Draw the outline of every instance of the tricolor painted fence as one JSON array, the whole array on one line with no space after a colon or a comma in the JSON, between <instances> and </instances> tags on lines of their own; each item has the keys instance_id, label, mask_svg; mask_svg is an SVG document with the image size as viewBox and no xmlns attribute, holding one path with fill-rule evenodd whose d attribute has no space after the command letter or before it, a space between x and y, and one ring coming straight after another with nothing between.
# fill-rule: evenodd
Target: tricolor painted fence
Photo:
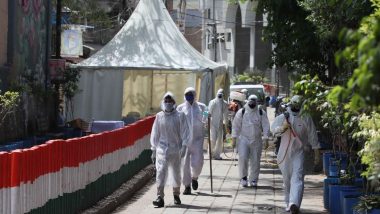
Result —
<instances>
[{"instance_id":1,"label":"tricolor painted fence","mask_svg":"<svg viewBox=\"0 0 380 214\"><path fill-rule=\"evenodd\" d=\"M66 140L53 140L41 145L26 149L9 152L0 152L0 214L39 213L75 213L89 207L105 196L110 194L124 182L150 163L150 146L149 139L154 117L149 117L120 129L104 133Z\"/></svg>"}]
</instances>

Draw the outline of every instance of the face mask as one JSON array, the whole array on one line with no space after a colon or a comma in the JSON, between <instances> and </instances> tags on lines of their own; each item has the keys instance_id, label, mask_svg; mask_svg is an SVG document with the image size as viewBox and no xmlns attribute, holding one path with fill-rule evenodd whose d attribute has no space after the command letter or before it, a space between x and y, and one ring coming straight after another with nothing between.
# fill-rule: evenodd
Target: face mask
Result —
<instances>
[{"instance_id":1,"label":"face mask","mask_svg":"<svg viewBox=\"0 0 380 214\"><path fill-rule=\"evenodd\" d=\"M191 102L194 101L194 95L192 94L189 94L185 95L186 102L187 101Z\"/></svg>"},{"instance_id":2,"label":"face mask","mask_svg":"<svg viewBox=\"0 0 380 214\"><path fill-rule=\"evenodd\" d=\"M221 95L216 96L220 99L224 96L220 94Z\"/></svg>"},{"instance_id":3,"label":"face mask","mask_svg":"<svg viewBox=\"0 0 380 214\"><path fill-rule=\"evenodd\" d=\"M248 102L248 106L252 109L256 107L256 101L251 100Z\"/></svg>"},{"instance_id":4,"label":"face mask","mask_svg":"<svg viewBox=\"0 0 380 214\"><path fill-rule=\"evenodd\" d=\"M291 107L291 111L295 112L299 112L300 110L300 108L295 107Z\"/></svg>"},{"instance_id":5,"label":"face mask","mask_svg":"<svg viewBox=\"0 0 380 214\"><path fill-rule=\"evenodd\" d=\"M248 104L248 106L252 109L254 109L256 106L256 104Z\"/></svg>"},{"instance_id":6,"label":"face mask","mask_svg":"<svg viewBox=\"0 0 380 214\"><path fill-rule=\"evenodd\" d=\"M165 111L169 112L173 111L174 107L174 103L164 103L164 105Z\"/></svg>"}]
</instances>

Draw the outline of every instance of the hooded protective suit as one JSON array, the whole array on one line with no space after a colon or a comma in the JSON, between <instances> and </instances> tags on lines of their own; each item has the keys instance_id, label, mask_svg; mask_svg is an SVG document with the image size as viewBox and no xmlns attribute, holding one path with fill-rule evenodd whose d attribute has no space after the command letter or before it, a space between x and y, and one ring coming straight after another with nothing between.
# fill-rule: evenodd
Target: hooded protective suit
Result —
<instances>
[{"instance_id":1,"label":"hooded protective suit","mask_svg":"<svg viewBox=\"0 0 380 214\"><path fill-rule=\"evenodd\" d=\"M203 112L206 111L206 105L202 103L198 102L194 99L192 105L188 100L178 106L177 110L185 114L190 128L190 136L191 140L187 147L187 152L185 156L185 162L183 168L183 177L182 182L187 188L193 180L197 180L202 170L203 166L204 159L203 154L204 130L204 126L202 122ZM196 93L194 88L190 87L185 90L184 94L191 92L193 95L193 97L196 97Z\"/></svg>"},{"instance_id":2,"label":"hooded protective suit","mask_svg":"<svg viewBox=\"0 0 380 214\"><path fill-rule=\"evenodd\" d=\"M164 110L164 100L161 104L163 111L157 113L152 129L151 136L151 149L156 155L156 180L158 191L158 196L164 197L164 188L168 175L168 170L170 170L170 182L173 187L173 191L174 195L179 195L181 180L181 159L180 154L181 148L189 143L190 139L189 128L185 115L175 109L169 113ZM174 95L169 92L164 95L164 99L169 95L174 101Z\"/></svg>"},{"instance_id":3,"label":"hooded protective suit","mask_svg":"<svg viewBox=\"0 0 380 214\"><path fill-rule=\"evenodd\" d=\"M268 118L266 112L263 110L259 110L258 106L251 108L247 102L244 107L238 111L233 121L232 130L232 138L238 138L238 151L239 157L238 161L240 178L244 178L248 176L248 163L250 166L249 181L256 183L258 181L260 168L260 161L263 141L262 138L267 139L270 133L270 127ZM243 116L243 108L245 109Z\"/></svg>"},{"instance_id":4,"label":"hooded protective suit","mask_svg":"<svg viewBox=\"0 0 380 214\"><path fill-rule=\"evenodd\" d=\"M304 151L308 149L310 145L313 149L317 149L320 147L318 142L316 130L313 122L310 116L299 111L295 112L288 107L287 111L289 114L288 120L283 113L276 117L272 125L272 130L274 134L281 137L281 142L277 158L280 170L283 176L285 200L286 206L289 207L294 204L299 208L301 204L303 195L304 185ZM300 97L296 96L292 98L291 104L292 106L292 101L299 102Z\"/></svg>"},{"instance_id":5,"label":"hooded protective suit","mask_svg":"<svg viewBox=\"0 0 380 214\"><path fill-rule=\"evenodd\" d=\"M213 158L218 159L220 159L220 155L222 151L223 139L223 123L225 124L227 123L228 111L228 106L227 102L223 99L223 90L219 88L216 98L210 101L208 108L209 109L209 113L211 116L211 128L210 126L211 136L210 138L211 142L212 152ZM221 98L217 97L221 95L222 96Z\"/></svg>"}]
</instances>

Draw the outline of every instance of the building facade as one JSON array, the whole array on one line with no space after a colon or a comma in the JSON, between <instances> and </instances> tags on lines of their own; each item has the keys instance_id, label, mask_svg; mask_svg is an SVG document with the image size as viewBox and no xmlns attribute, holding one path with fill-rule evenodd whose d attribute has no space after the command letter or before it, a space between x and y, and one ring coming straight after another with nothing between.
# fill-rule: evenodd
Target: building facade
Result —
<instances>
[{"instance_id":1,"label":"building facade","mask_svg":"<svg viewBox=\"0 0 380 214\"><path fill-rule=\"evenodd\" d=\"M262 40L262 36L263 25L265 21L263 15L256 12L258 1L249 0L244 3L232 3L222 0L203 0L200 6L200 10L203 11L204 20L204 24L202 48L204 54L214 61L224 61L228 64L229 70L231 75L236 74L240 74L244 72L258 70L262 71L271 70L268 63L270 58L272 44Z\"/></svg>"},{"instance_id":2,"label":"building facade","mask_svg":"<svg viewBox=\"0 0 380 214\"><path fill-rule=\"evenodd\" d=\"M21 95L21 101L16 113L8 118L5 126L0 128L0 143L17 138L18 139L28 135L37 134L42 128L37 120L44 117L48 124L52 120L51 111L52 111L48 96L46 96L49 83L48 64L50 57L50 21L49 23L51 0L25 1L4 0L0 2L0 24L1 28L0 35L0 88L3 91L10 88L19 91Z\"/></svg>"},{"instance_id":3,"label":"building facade","mask_svg":"<svg viewBox=\"0 0 380 214\"><path fill-rule=\"evenodd\" d=\"M2 30L0 32L0 66L2 66L6 63L7 55L7 46L8 20L8 2L6 1L0 1L0 25Z\"/></svg>"}]
</instances>

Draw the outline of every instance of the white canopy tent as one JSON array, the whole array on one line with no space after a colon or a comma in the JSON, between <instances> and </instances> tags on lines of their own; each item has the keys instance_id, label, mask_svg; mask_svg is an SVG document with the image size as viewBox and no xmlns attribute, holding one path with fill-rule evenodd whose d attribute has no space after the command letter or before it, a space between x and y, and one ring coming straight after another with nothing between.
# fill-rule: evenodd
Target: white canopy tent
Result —
<instances>
[{"instance_id":1,"label":"white canopy tent","mask_svg":"<svg viewBox=\"0 0 380 214\"><path fill-rule=\"evenodd\" d=\"M202 55L190 45L180 32L171 18L162 0L141 0L128 21L109 43L91 57L76 65L76 67L81 68L81 76L79 85L80 91L74 98L74 117L89 120L117 120L131 112L138 112L142 115L153 113L157 110L161 98L168 89L177 96L177 103L182 102L183 92L186 87L193 86L200 92L199 97L200 101L206 102L213 98L213 88L228 88L229 79L226 65L213 62Z\"/></svg>"}]
</instances>

